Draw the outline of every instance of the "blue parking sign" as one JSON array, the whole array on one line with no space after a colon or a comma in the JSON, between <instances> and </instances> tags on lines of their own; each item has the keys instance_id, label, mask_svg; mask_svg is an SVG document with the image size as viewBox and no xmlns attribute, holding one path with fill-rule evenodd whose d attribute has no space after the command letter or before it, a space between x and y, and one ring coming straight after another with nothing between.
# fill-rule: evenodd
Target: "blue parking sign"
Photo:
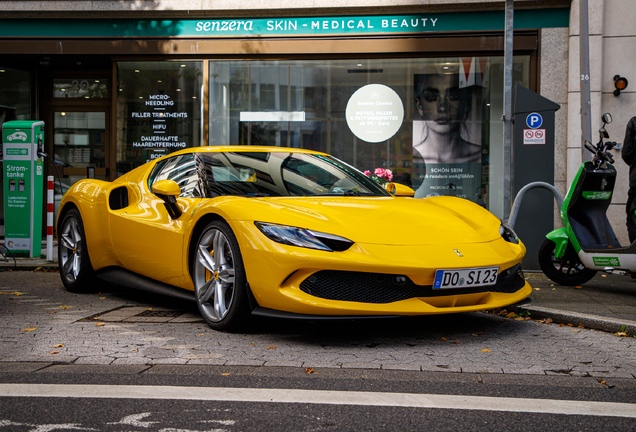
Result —
<instances>
[{"instance_id":1,"label":"blue parking sign","mask_svg":"<svg viewBox=\"0 0 636 432\"><path fill-rule=\"evenodd\" d=\"M536 129L541 127L543 120L541 115L537 113L532 113L527 116L526 121L528 127L532 129Z\"/></svg>"}]
</instances>

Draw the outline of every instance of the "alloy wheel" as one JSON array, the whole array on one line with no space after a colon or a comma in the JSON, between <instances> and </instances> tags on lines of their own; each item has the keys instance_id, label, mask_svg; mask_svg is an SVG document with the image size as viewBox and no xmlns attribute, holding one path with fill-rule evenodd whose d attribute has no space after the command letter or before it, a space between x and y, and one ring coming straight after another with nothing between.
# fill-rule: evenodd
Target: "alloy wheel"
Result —
<instances>
[{"instance_id":1,"label":"alloy wheel","mask_svg":"<svg viewBox=\"0 0 636 432\"><path fill-rule=\"evenodd\" d=\"M64 222L61 232L59 246L61 249L61 261L62 275L71 283L77 280L80 273L82 260L81 256L82 252L83 241L79 225L75 218L69 217Z\"/></svg>"},{"instance_id":2,"label":"alloy wheel","mask_svg":"<svg viewBox=\"0 0 636 432\"><path fill-rule=\"evenodd\" d=\"M226 236L219 229L211 228L201 236L196 248L196 256L194 268L194 281L196 298L201 312L207 319L213 322L221 321L227 314L231 308L235 295L235 272L234 255L230 244Z\"/></svg>"}]
</instances>

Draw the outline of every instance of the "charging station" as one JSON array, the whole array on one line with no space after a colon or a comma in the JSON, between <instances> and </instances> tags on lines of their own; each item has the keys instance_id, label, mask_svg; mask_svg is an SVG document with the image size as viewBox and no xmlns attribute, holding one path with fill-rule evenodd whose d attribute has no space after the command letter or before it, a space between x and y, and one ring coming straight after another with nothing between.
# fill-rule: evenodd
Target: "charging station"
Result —
<instances>
[{"instance_id":1,"label":"charging station","mask_svg":"<svg viewBox=\"0 0 636 432\"><path fill-rule=\"evenodd\" d=\"M19 256L40 257L41 253L42 234L43 176L43 160L38 156L38 152L43 150L44 130L44 121L11 121L4 123L2 131L3 153L4 206L5 224L5 245L15 255Z\"/></svg>"}]
</instances>

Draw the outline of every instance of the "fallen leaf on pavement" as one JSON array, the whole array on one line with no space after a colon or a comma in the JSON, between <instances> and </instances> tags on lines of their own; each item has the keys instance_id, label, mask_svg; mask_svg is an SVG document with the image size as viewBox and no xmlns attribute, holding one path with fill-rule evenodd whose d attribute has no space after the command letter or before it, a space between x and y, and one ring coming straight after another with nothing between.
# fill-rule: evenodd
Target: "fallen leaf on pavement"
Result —
<instances>
[{"instance_id":1,"label":"fallen leaf on pavement","mask_svg":"<svg viewBox=\"0 0 636 432\"><path fill-rule=\"evenodd\" d=\"M484 332L480 332L476 333L473 333L472 336L479 336L484 335Z\"/></svg>"},{"instance_id":2,"label":"fallen leaf on pavement","mask_svg":"<svg viewBox=\"0 0 636 432\"><path fill-rule=\"evenodd\" d=\"M607 382L604 380L600 382L600 384L604 384Z\"/></svg>"},{"instance_id":3,"label":"fallen leaf on pavement","mask_svg":"<svg viewBox=\"0 0 636 432\"><path fill-rule=\"evenodd\" d=\"M523 317L516 317L518 318L514 318L514 320L520 321L524 321L526 319Z\"/></svg>"},{"instance_id":4,"label":"fallen leaf on pavement","mask_svg":"<svg viewBox=\"0 0 636 432\"><path fill-rule=\"evenodd\" d=\"M456 344L460 344L460 341L458 340L454 340L456 341L452 341L451 343Z\"/></svg>"},{"instance_id":5,"label":"fallen leaf on pavement","mask_svg":"<svg viewBox=\"0 0 636 432\"><path fill-rule=\"evenodd\" d=\"M580 332L580 329L572 329L572 332Z\"/></svg>"},{"instance_id":6,"label":"fallen leaf on pavement","mask_svg":"<svg viewBox=\"0 0 636 432\"><path fill-rule=\"evenodd\" d=\"M20 296L23 294L19 292L0 292L0 295L11 295Z\"/></svg>"},{"instance_id":7,"label":"fallen leaf on pavement","mask_svg":"<svg viewBox=\"0 0 636 432\"><path fill-rule=\"evenodd\" d=\"M538 290L537 291L541 289L539 288L534 288L534 290Z\"/></svg>"},{"instance_id":8,"label":"fallen leaf on pavement","mask_svg":"<svg viewBox=\"0 0 636 432\"><path fill-rule=\"evenodd\" d=\"M62 344L57 344L52 347L54 348L61 348L65 346Z\"/></svg>"},{"instance_id":9,"label":"fallen leaf on pavement","mask_svg":"<svg viewBox=\"0 0 636 432\"><path fill-rule=\"evenodd\" d=\"M206 334L204 333L200 333L202 334L197 334L197 336L202 336Z\"/></svg>"},{"instance_id":10,"label":"fallen leaf on pavement","mask_svg":"<svg viewBox=\"0 0 636 432\"><path fill-rule=\"evenodd\" d=\"M614 334L617 336L627 336L627 333L625 332L618 332Z\"/></svg>"},{"instance_id":11,"label":"fallen leaf on pavement","mask_svg":"<svg viewBox=\"0 0 636 432\"><path fill-rule=\"evenodd\" d=\"M448 339L444 337L441 337L440 340L445 341Z\"/></svg>"},{"instance_id":12,"label":"fallen leaf on pavement","mask_svg":"<svg viewBox=\"0 0 636 432\"><path fill-rule=\"evenodd\" d=\"M574 325L570 323L568 323L567 326L573 327Z\"/></svg>"},{"instance_id":13,"label":"fallen leaf on pavement","mask_svg":"<svg viewBox=\"0 0 636 432\"><path fill-rule=\"evenodd\" d=\"M99 297L100 300L103 299L107 298L105 297Z\"/></svg>"},{"instance_id":14,"label":"fallen leaf on pavement","mask_svg":"<svg viewBox=\"0 0 636 432\"><path fill-rule=\"evenodd\" d=\"M255 346L255 343L250 343L250 346Z\"/></svg>"},{"instance_id":15,"label":"fallen leaf on pavement","mask_svg":"<svg viewBox=\"0 0 636 432\"><path fill-rule=\"evenodd\" d=\"M55 311L51 311L50 314L54 314L57 312Z\"/></svg>"},{"instance_id":16,"label":"fallen leaf on pavement","mask_svg":"<svg viewBox=\"0 0 636 432\"><path fill-rule=\"evenodd\" d=\"M566 325L562 323L560 323L560 324L558 325L562 327Z\"/></svg>"},{"instance_id":17,"label":"fallen leaf on pavement","mask_svg":"<svg viewBox=\"0 0 636 432\"><path fill-rule=\"evenodd\" d=\"M221 375L225 376L229 376L232 374L228 373L224 373Z\"/></svg>"},{"instance_id":18,"label":"fallen leaf on pavement","mask_svg":"<svg viewBox=\"0 0 636 432\"><path fill-rule=\"evenodd\" d=\"M138 349L134 348L130 351L138 351Z\"/></svg>"},{"instance_id":19,"label":"fallen leaf on pavement","mask_svg":"<svg viewBox=\"0 0 636 432\"><path fill-rule=\"evenodd\" d=\"M580 289L583 287L581 286L575 286L576 289Z\"/></svg>"},{"instance_id":20,"label":"fallen leaf on pavement","mask_svg":"<svg viewBox=\"0 0 636 432\"><path fill-rule=\"evenodd\" d=\"M485 348L480 351L482 352L491 352L491 350L486 348Z\"/></svg>"},{"instance_id":21,"label":"fallen leaf on pavement","mask_svg":"<svg viewBox=\"0 0 636 432\"><path fill-rule=\"evenodd\" d=\"M154 309L152 307L150 308L145 309L148 311L152 311Z\"/></svg>"},{"instance_id":22,"label":"fallen leaf on pavement","mask_svg":"<svg viewBox=\"0 0 636 432\"><path fill-rule=\"evenodd\" d=\"M51 351L50 354L59 354L59 351Z\"/></svg>"},{"instance_id":23,"label":"fallen leaf on pavement","mask_svg":"<svg viewBox=\"0 0 636 432\"><path fill-rule=\"evenodd\" d=\"M309 367L310 368L306 368L305 372L309 374L310 374L314 372L313 368Z\"/></svg>"},{"instance_id":24,"label":"fallen leaf on pavement","mask_svg":"<svg viewBox=\"0 0 636 432\"><path fill-rule=\"evenodd\" d=\"M96 326L103 326L106 324L102 323L96 323Z\"/></svg>"},{"instance_id":25,"label":"fallen leaf on pavement","mask_svg":"<svg viewBox=\"0 0 636 432\"><path fill-rule=\"evenodd\" d=\"M74 306L70 306L64 305L63 306L59 306L58 308L66 310L71 308Z\"/></svg>"},{"instance_id":26,"label":"fallen leaf on pavement","mask_svg":"<svg viewBox=\"0 0 636 432\"><path fill-rule=\"evenodd\" d=\"M513 318L516 314L515 312L511 312L507 314L506 317L511 318Z\"/></svg>"},{"instance_id":27,"label":"fallen leaf on pavement","mask_svg":"<svg viewBox=\"0 0 636 432\"><path fill-rule=\"evenodd\" d=\"M20 330L21 332L34 331L37 329L35 328L28 328Z\"/></svg>"},{"instance_id":28,"label":"fallen leaf on pavement","mask_svg":"<svg viewBox=\"0 0 636 432\"><path fill-rule=\"evenodd\" d=\"M273 345L270 345L267 349L267 350L274 349L277 347Z\"/></svg>"}]
</instances>

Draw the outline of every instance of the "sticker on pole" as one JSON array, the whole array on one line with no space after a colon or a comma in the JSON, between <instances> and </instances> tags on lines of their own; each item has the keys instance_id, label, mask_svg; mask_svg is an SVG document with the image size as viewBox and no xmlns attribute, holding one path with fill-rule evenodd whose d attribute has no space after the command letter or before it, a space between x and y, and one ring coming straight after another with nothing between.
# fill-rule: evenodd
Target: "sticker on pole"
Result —
<instances>
[{"instance_id":1,"label":"sticker on pole","mask_svg":"<svg viewBox=\"0 0 636 432\"><path fill-rule=\"evenodd\" d=\"M523 134L523 145L539 145L546 144L546 140L545 138L546 134L545 129L524 129Z\"/></svg>"}]
</instances>

